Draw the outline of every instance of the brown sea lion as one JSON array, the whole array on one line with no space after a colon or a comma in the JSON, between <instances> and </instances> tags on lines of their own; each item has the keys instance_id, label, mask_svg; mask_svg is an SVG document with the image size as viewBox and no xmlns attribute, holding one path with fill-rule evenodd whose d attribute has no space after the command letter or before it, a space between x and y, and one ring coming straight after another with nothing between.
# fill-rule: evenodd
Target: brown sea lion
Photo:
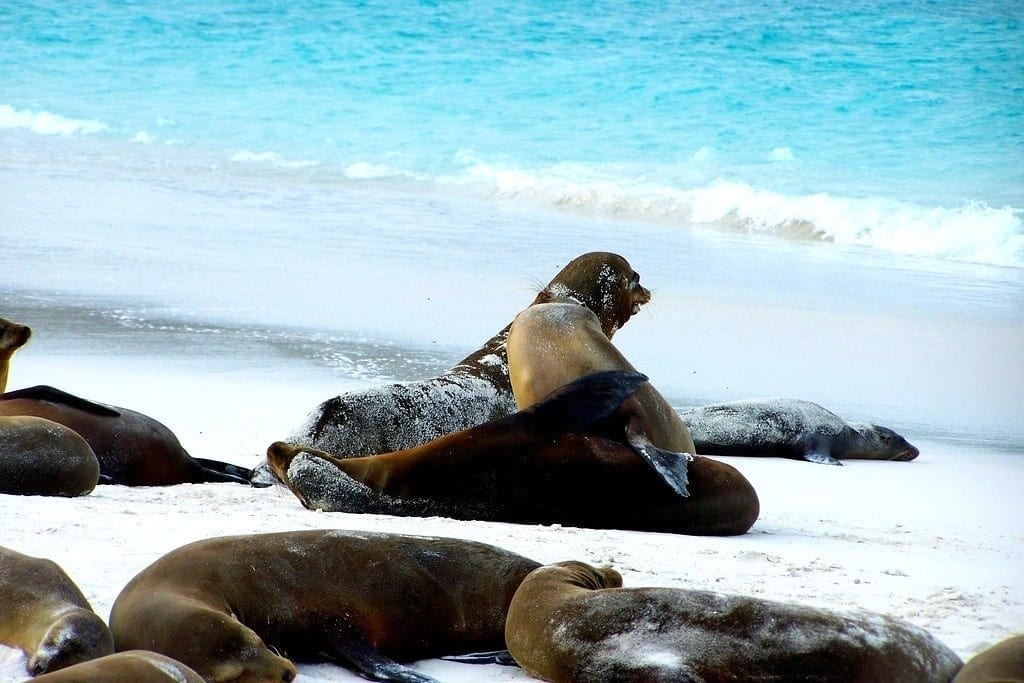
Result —
<instances>
[{"instance_id":1,"label":"brown sea lion","mask_svg":"<svg viewBox=\"0 0 1024 683\"><path fill-rule=\"evenodd\" d=\"M9 374L10 361L13 353L26 344L31 336L31 329L27 326L18 324L0 317L0 393L6 390Z\"/></svg>"},{"instance_id":2,"label":"brown sea lion","mask_svg":"<svg viewBox=\"0 0 1024 683\"><path fill-rule=\"evenodd\" d=\"M100 472L99 464L91 447L78 433L65 426L47 419L31 416L0 417L0 493L27 495L76 496L90 493L97 484Z\"/></svg>"},{"instance_id":3,"label":"brown sea lion","mask_svg":"<svg viewBox=\"0 0 1024 683\"><path fill-rule=\"evenodd\" d=\"M276 474L307 507L330 511L383 513L406 516L445 516L462 519L573 525L582 527L632 529L707 535L741 534L748 530L759 514L758 498L749 482L731 466L702 458L691 459L655 448L632 429L636 421L636 401L628 400L647 378L638 372L613 371L588 375L556 391L550 398L515 414L445 436L417 447L375 456L340 458L319 450L277 442L268 448L268 462Z\"/></svg>"},{"instance_id":4,"label":"brown sea lion","mask_svg":"<svg viewBox=\"0 0 1024 683\"><path fill-rule=\"evenodd\" d=\"M540 564L526 558L490 545L462 540L347 531L314 530L209 539L186 545L165 555L132 579L116 599L109 620L118 650L147 647L189 665L208 681L291 681L296 674L292 663L275 652L297 661L326 661L349 667L374 680L423 681L433 680L395 662L504 648L504 624L508 604L522 579Z\"/></svg>"},{"instance_id":5,"label":"brown sea lion","mask_svg":"<svg viewBox=\"0 0 1024 683\"><path fill-rule=\"evenodd\" d=\"M905 683L933 683L950 680L962 664L957 655L923 629L886 616L867 613L842 613L747 597L669 588L622 588L621 576L611 568L596 569L581 562L565 562L539 568L524 580L511 603L506 624L506 641L511 654L528 674L548 681L577 683L617 681L724 683L728 681L767 682L877 683L884 680Z\"/></svg>"},{"instance_id":6,"label":"brown sea lion","mask_svg":"<svg viewBox=\"0 0 1024 683\"><path fill-rule=\"evenodd\" d=\"M700 407L681 413L680 417L687 424L699 453L713 456L780 457L841 466L842 459L860 459L910 461L919 455L919 450L892 429L872 424L848 422L818 404L809 401L786 399L762 399L737 401Z\"/></svg>"},{"instance_id":7,"label":"brown sea lion","mask_svg":"<svg viewBox=\"0 0 1024 683\"><path fill-rule=\"evenodd\" d=\"M28 657L27 670L30 675L35 676L113 653L114 649L110 632L101 618L94 613L85 596L61 568L51 560L28 556L0 545L0 642L24 651Z\"/></svg>"},{"instance_id":8,"label":"brown sea lion","mask_svg":"<svg viewBox=\"0 0 1024 683\"><path fill-rule=\"evenodd\" d=\"M952 683L1024 683L1024 633L1006 639L972 657L954 679Z\"/></svg>"},{"instance_id":9,"label":"brown sea lion","mask_svg":"<svg viewBox=\"0 0 1024 683\"><path fill-rule=\"evenodd\" d=\"M153 418L128 409L92 402L48 386L37 386L0 394L0 416L37 416L62 424L80 434L89 444L99 462L100 482L133 486L149 486L185 483L224 482L250 483L251 470L222 462L194 458L187 453L171 430Z\"/></svg>"},{"instance_id":10,"label":"brown sea lion","mask_svg":"<svg viewBox=\"0 0 1024 683\"><path fill-rule=\"evenodd\" d=\"M519 409L529 407L558 388L580 377L597 372L613 370L636 370L612 343L601 322L589 308L561 297L532 305L518 314L511 325L507 345L511 386ZM630 400L635 401L636 430L645 434L654 446L668 451L695 455L696 451L688 429L665 399L650 383L645 383Z\"/></svg>"},{"instance_id":11,"label":"brown sea lion","mask_svg":"<svg viewBox=\"0 0 1024 683\"><path fill-rule=\"evenodd\" d=\"M322 403L286 441L330 452L356 456L390 452L418 445L452 432L471 427L513 413L515 406L509 381L505 345L509 329L507 325L482 346L442 374L425 380L374 387L337 396ZM650 300L650 293L639 284L639 276L622 256L606 252L591 252L573 259L551 280L537 298L571 297L594 311L604 332L609 338Z\"/></svg>"},{"instance_id":12,"label":"brown sea lion","mask_svg":"<svg viewBox=\"0 0 1024 683\"><path fill-rule=\"evenodd\" d=\"M137 683L204 683L204 679L192 669L177 661L157 653L141 650L133 650L114 654L78 664L55 672L43 675L33 679L33 683L98 683L102 682Z\"/></svg>"}]
</instances>

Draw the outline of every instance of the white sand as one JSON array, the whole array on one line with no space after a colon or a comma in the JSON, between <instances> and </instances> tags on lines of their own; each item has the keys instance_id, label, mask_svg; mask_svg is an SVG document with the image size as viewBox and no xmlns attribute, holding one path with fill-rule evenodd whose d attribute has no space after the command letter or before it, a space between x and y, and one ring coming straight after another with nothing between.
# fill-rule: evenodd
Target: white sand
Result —
<instances>
[{"instance_id":1,"label":"white sand","mask_svg":"<svg viewBox=\"0 0 1024 683\"><path fill-rule=\"evenodd\" d=\"M780 460L730 459L754 484L761 498L762 515L749 534L733 538L706 538L633 532L309 512L285 488L254 489L233 485L184 485L162 488L99 487L88 497L68 499L0 495L0 544L57 561L81 587L98 613L106 617L121 587L137 572L172 548L208 536L313 528L348 528L458 537L493 543L545 562L574 559L616 567L628 586L666 586L717 590L838 608L865 608L898 616L931 631L964 657L1024 627L1024 514L1024 459L1019 454L919 442L923 454L912 463L849 462L843 468ZM89 398L129 406L158 418L173 428L193 455L252 465L268 443L287 434L319 400L352 387L311 371L305 375L282 366L248 368L212 359L55 355L36 340L16 358L10 387L49 382ZM518 669L428 661L416 667L445 681L526 680ZM0 647L0 681L24 680L24 660L17 651ZM299 680L361 680L337 666L302 665Z\"/></svg>"}]
</instances>

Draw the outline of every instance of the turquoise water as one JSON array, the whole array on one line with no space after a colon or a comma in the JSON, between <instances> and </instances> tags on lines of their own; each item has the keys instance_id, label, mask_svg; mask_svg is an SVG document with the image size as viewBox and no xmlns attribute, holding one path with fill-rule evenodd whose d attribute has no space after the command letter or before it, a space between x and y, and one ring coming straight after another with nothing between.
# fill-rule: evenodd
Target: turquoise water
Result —
<instances>
[{"instance_id":1,"label":"turquoise water","mask_svg":"<svg viewBox=\"0 0 1024 683\"><path fill-rule=\"evenodd\" d=\"M40 138L48 138L45 159L53 160L52 139L99 164L130 156L138 166L222 169L223 173L270 175L285 181L435 193L680 227L694 225L872 247L890 252L1021 268L1024 259L1024 7L1019 1L818 3L812 2L586 2L445 3L339 2L14 2L0 8L0 154L33 159Z\"/></svg>"}]
</instances>

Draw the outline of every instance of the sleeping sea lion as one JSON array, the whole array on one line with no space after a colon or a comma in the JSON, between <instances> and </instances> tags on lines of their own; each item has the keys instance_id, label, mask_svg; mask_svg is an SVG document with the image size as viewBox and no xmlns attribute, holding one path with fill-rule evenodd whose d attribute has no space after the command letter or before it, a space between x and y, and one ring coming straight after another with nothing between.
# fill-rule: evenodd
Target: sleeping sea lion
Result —
<instances>
[{"instance_id":1,"label":"sleeping sea lion","mask_svg":"<svg viewBox=\"0 0 1024 683\"><path fill-rule=\"evenodd\" d=\"M918 457L919 451L901 436L889 428L867 423L850 423L819 405L808 401L784 399L738 401L701 407L681 413L681 418L688 425L698 451L704 455L731 456L780 457L840 466L842 459L863 459L908 461Z\"/></svg>"},{"instance_id":2,"label":"sleeping sea lion","mask_svg":"<svg viewBox=\"0 0 1024 683\"><path fill-rule=\"evenodd\" d=\"M24 651L28 657L27 670L30 675L35 676L113 653L114 649L111 635L105 623L92 609L82 592L59 566L51 560L28 556L0 545L0 642Z\"/></svg>"},{"instance_id":3,"label":"sleeping sea lion","mask_svg":"<svg viewBox=\"0 0 1024 683\"><path fill-rule=\"evenodd\" d=\"M636 372L612 371L588 375L556 391L546 400L514 414L403 451L345 459L317 449L277 442L268 447L268 462L277 476L307 507L329 511L382 513L405 516L445 516L461 519L550 524L555 523L585 527L646 530L705 535L744 534L756 520L759 508L757 496L749 482L731 466L704 458L693 459L656 448L640 433L633 431L637 418L637 402L630 399L647 378Z\"/></svg>"},{"instance_id":4,"label":"sleeping sea lion","mask_svg":"<svg viewBox=\"0 0 1024 683\"><path fill-rule=\"evenodd\" d=\"M192 669L168 657L153 652L141 650L131 650L110 655L79 664L34 678L32 683L90 683L109 682L132 683L204 683L204 679Z\"/></svg>"},{"instance_id":5,"label":"sleeping sea lion","mask_svg":"<svg viewBox=\"0 0 1024 683\"><path fill-rule=\"evenodd\" d=\"M76 496L90 493L98 482L100 471L99 463L91 447L78 433L65 426L47 419L31 416L0 417L0 493L27 495Z\"/></svg>"},{"instance_id":6,"label":"sleeping sea lion","mask_svg":"<svg viewBox=\"0 0 1024 683\"><path fill-rule=\"evenodd\" d=\"M0 393L6 390L9 374L10 361L13 353L26 344L31 336L31 329L27 326L18 324L0 317Z\"/></svg>"},{"instance_id":7,"label":"sleeping sea lion","mask_svg":"<svg viewBox=\"0 0 1024 683\"><path fill-rule=\"evenodd\" d=\"M291 681L296 673L288 657L297 661L327 661L351 668L373 680L420 681L433 680L395 662L503 648L506 609L521 580L540 564L491 545L462 540L348 531L313 530L208 539L186 545L163 556L131 580L116 599L109 622L118 649L149 648L185 663L211 683L223 681Z\"/></svg>"},{"instance_id":8,"label":"sleeping sea lion","mask_svg":"<svg viewBox=\"0 0 1024 683\"><path fill-rule=\"evenodd\" d=\"M286 441L321 450L355 456L385 453L418 445L449 433L474 426L513 413L515 406L509 381L505 345L509 329L508 325L478 349L439 376L420 381L393 384L352 392L327 400L315 409L301 426ZM574 298L595 312L605 333L609 338L631 318L650 298L650 293L639 284L639 276L622 256L606 252L591 252L573 259L551 280L538 297L560 296Z\"/></svg>"},{"instance_id":9,"label":"sleeping sea lion","mask_svg":"<svg viewBox=\"0 0 1024 683\"><path fill-rule=\"evenodd\" d=\"M88 442L99 462L100 482L133 486L168 485L182 483L222 482L250 483L251 470L223 462L193 458L187 453L171 430L153 418L128 409L92 402L45 385L0 394L0 416L37 416L62 424L78 433Z\"/></svg>"},{"instance_id":10,"label":"sleeping sea lion","mask_svg":"<svg viewBox=\"0 0 1024 683\"><path fill-rule=\"evenodd\" d=\"M621 576L611 568L596 569L581 562L565 562L538 568L524 580L511 603L506 624L506 642L513 657L529 675L558 683L625 681L720 683L728 681L767 682L877 683L883 681L930 683L950 680L962 664L955 653L921 628L886 616L867 613L841 613L790 604L708 592L665 588L622 588Z\"/></svg>"},{"instance_id":11,"label":"sleeping sea lion","mask_svg":"<svg viewBox=\"0 0 1024 683\"><path fill-rule=\"evenodd\" d=\"M1024 683L1024 634L1008 638L977 654L968 661L954 679L952 683Z\"/></svg>"}]
</instances>

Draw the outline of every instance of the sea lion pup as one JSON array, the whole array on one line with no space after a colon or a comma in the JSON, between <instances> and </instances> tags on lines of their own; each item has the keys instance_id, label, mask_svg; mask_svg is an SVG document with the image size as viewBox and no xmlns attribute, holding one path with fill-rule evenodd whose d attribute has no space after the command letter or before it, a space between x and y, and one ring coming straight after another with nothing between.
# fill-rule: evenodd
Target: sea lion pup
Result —
<instances>
[{"instance_id":1,"label":"sea lion pup","mask_svg":"<svg viewBox=\"0 0 1024 683\"><path fill-rule=\"evenodd\" d=\"M37 416L62 424L78 433L88 442L99 462L101 483L147 486L211 482L232 482L250 484L251 470L222 462L194 458L187 453L171 430L151 417L128 409L92 402L45 385L41 385L0 394L0 416Z\"/></svg>"},{"instance_id":2,"label":"sea lion pup","mask_svg":"<svg viewBox=\"0 0 1024 683\"><path fill-rule=\"evenodd\" d=\"M133 650L110 655L69 667L56 672L43 675L33 679L33 683L90 683L103 682L160 683L204 683L204 679L192 669L177 661L157 653L140 650Z\"/></svg>"},{"instance_id":3,"label":"sea lion pup","mask_svg":"<svg viewBox=\"0 0 1024 683\"><path fill-rule=\"evenodd\" d=\"M33 416L0 417L0 493L27 495L76 496L90 493L97 484L100 472L99 464L91 447L78 433L56 422Z\"/></svg>"},{"instance_id":4,"label":"sea lion pup","mask_svg":"<svg viewBox=\"0 0 1024 683\"><path fill-rule=\"evenodd\" d=\"M613 370L636 371L604 332L601 322L590 309L558 295L532 305L518 314L511 325L508 340L509 376L517 406L521 409L529 407L556 389L580 377L597 372ZM645 383L633 397L637 431L643 432L654 446L668 451L693 455L697 453L688 429L665 399L650 383Z\"/></svg>"},{"instance_id":5,"label":"sea lion pup","mask_svg":"<svg viewBox=\"0 0 1024 683\"><path fill-rule=\"evenodd\" d=\"M969 660L953 680L953 683L1024 683L1024 634L1008 638L979 653Z\"/></svg>"},{"instance_id":6,"label":"sea lion pup","mask_svg":"<svg viewBox=\"0 0 1024 683\"><path fill-rule=\"evenodd\" d=\"M101 618L95 614L82 592L59 566L51 560L28 556L0 545L0 642L24 651L28 657L27 670L30 675L35 676L113 653L114 649L110 632Z\"/></svg>"},{"instance_id":7,"label":"sea lion pup","mask_svg":"<svg viewBox=\"0 0 1024 683\"><path fill-rule=\"evenodd\" d=\"M146 647L185 663L209 681L292 681L296 672L291 662L275 652L298 661L330 661L353 669L371 680L432 681L396 662L504 648L504 622L509 602L522 579L540 563L490 545L463 540L349 531L313 530L208 539L186 545L163 556L131 580L113 603L110 624L118 650Z\"/></svg>"},{"instance_id":8,"label":"sea lion pup","mask_svg":"<svg viewBox=\"0 0 1024 683\"><path fill-rule=\"evenodd\" d=\"M702 683L790 681L794 682L871 683L894 680L903 683L933 683L950 680L962 664L956 654L921 628L886 616L867 613L841 613L790 604L708 592L666 588L622 588L621 576L611 568L596 569L582 562L565 562L539 568L524 580L511 603L506 624L506 641L513 658L532 676L553 682L664 681Z\"/></svg>"},{"instance_id":9,"label":"sea lion pup","mask_svg":"<svg viewBox=\"0 0 1024 683\"><path fill-rule=\"evenodd\" d=\"M277 442L268 448L268 462L278 478L296 494L306 507L330 511L383 513L404 516L446 516L460 519L660 531L705 535L744 534L757 518L759 508L756 493L745 478L729 466L703 458L691 461L685 456L659 450L631 428L636 423L635 401L628 400L647 378L637 372L613 371L585 376L554 392L548 399L516 414L448 435L416 447L387 454L343 459L319 450Z\"/></svg>"},{"instance_id":10,"label":"sea lion pup","mask_svg":"<svg viewBox=\"0 0 1024 683\"><path fill-rule=\"evenodd\" d=\"M731 456L780 457L841 466L841 459L863 459L909 461L919 456L919 450L890 428L867 423L850 423L820 405L808 401L784 399L738 401L701 407L681 413L682 420L687 423L698 451L706 455Z\"/></svg>"},{"instance_id":11,"label":"sea lion pup","mask_svg":"<svg viewBox=\"0 0 1024 683\"><path fill-rule=\"evenodd\" d=\"M31 329L27 326L18 324L0 317L0 393L6 390L9 375L10 361L13 353L26 344L31 336Z\"/></svg>"},{"instance_id":12,"label":"sea lion pup","mask_svg":"<svg viewBox=\"0 0 1024 683\"><path fill-rule=\"evenodd\" d=\"M302 426L285 441L330 452L356 456L390 452L418 445L449 433L474 426L513 413L515 406L509 381L505 345L509 329L507 325L482 346L441 375L420 381L393 384L352 392L327 400L315 409ZM556 295L574 298L595 312L609 338L650 300L650 293L639 284L639 276L622 256L606 252L590 252L573 259L551 280L538 297Z\"/></svg>"}]
</instances>

